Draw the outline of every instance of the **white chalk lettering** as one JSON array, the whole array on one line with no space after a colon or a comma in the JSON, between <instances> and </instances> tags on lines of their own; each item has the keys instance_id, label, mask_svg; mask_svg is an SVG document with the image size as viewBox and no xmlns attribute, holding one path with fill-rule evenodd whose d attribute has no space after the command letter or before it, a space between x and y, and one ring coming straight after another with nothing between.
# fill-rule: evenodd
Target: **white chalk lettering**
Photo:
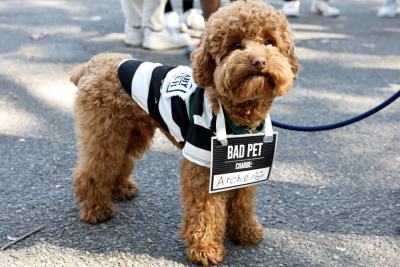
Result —
<instances>
[{"instance_id":1,"label":"white chalk lettering","mask_svg":"<svg viewBox=\"0 0 400 267\"><path fill-rule=\"evenodd\" d=\"M238 169L252 168L252 162L250 161L246 161L248 162L242 162L236 163L236 164L235 168Z\"/></svg>"},{"instance_id":2,"label":"white chalk lettering","mask_svg":"<svg viewBox=\"0 0 400 267\"><path fill-rule=\"evenodd\" d=\"M239 150L237 145L235 145L234 148L233 158L238 158L239 156Z\"/></svg>"},{"instance_id":3,"label":"white chalk lettering","mask_svg":"<svg viewBox=\"0 0 400 267\"><path fill-rule=\"evenodd\" d=\"M250 152L252 152L253 148L253 144L248 144L248 150L247 157L250 157Z\"/></svg>"},{"instance_id":4,"label":"white chalk lettering","mask_svg":"<svg viewBox=\"0 0 400 267\"><path fill-rule=\"evenodd\" d=\"M236 145L234 146L228 146L227 153L227 159L243 158L245 153L245 145Z\"/></svg>"},{"instance_id":5,"label":"white chalk lettering","mask_svg":"<svg viewBox=\"0 0 400 267\"><path fill-rule=\"evenodd\" d=\"M252 156L255 157L257 156L257 144L254 144L253 147L253 152Z\"/></svg>"},{"instance_id":6,"label":"white chalk lettering","mask_svg":"<svg viewBox=\"0 0 400 267\"><path fill-rule=\"evenodd\" d=\"M262 155L261 154L261 148L263 144L264 143L255 143L257 144L254 144L259 146L259 151L258 156Z\"/></svg>"},{"instance_id":7,"label":"white chalk lettering","mask_svg":"<svg viewBox=\"0 0 400 267\"><path fill-rule=\"evenodd\" d=\"M232 159L233 155L233 146L228 146L228 152L227 159Z\"/></svg>"},{"instance_id":8,"label":"white chalk lettering","mask_svg":"<svg viewBox=\"0 0 400 267\"><path fill-rule=\"evenodd\" d=\"M252 144L248 144L247 157L253 157L260 156L261 154L261 150L263 143L256 143Z\"/></svg>"},{"instance_id":9,"label":"white chalk lettering","mask_svg":"<svg viewBox=\"0 0 400 267\"><path fill-rule=\"evenodd\" d=\"M245 149L245 145L240 145L239 156L239 158L243 158L244 157Z\"/></svg>"}]
</instances>

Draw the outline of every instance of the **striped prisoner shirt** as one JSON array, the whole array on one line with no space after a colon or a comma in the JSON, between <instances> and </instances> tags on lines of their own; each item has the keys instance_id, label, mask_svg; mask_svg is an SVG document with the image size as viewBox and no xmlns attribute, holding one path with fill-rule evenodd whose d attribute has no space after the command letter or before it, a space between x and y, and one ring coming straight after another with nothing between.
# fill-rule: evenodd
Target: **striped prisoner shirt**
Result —
<instances>
[{"instance_id":1,"label":"striped prisoner shirt","mask_svg":"<svg viewBox=\"0 0 400 267\"><path fill-rule=\"evenodd\" d=\"M162 128L173 136L175 140L184 146L182 153L185 158L199 165L209 167L211 163L211 138L216 135L216 127L217 117L212 112L211 106L205 94L205 90L197 86L193 81L191 68L182 66L176 67L164 66L158 63L153 63L133 60L129 59L121 62L118 67L118 73L122 86L137 104L150 115L153 119L159 123ZM242 134L246 133L243 129L235 126L225 112L225 124L227 134Z\"/></svg>"}]
</instances>

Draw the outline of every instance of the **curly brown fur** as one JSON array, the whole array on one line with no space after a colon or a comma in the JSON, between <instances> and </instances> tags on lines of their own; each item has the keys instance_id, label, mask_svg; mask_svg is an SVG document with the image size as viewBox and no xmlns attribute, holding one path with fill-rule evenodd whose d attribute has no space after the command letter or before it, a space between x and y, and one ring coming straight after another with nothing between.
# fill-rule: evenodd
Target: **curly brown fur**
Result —
<instances>
[{"instance_id":1,"label":"curly brown fur","mask_svg":"<svg viewBox=\"0 0 400 267\"><path fill-rule=\"evenodd\" d=\"M115 215L116 211L109 196L113 195L118 201L133 197L139 189L137 183L130 178L134 165L133 158L138 159L148 149L157 124L129 97L121 86L116 70L120 61L131 57L130 55L108 54L102 54L94 57L89 63L77 67L71 74L71 79L79 88L75 98L74 109L77 133L80 141L78 145L80 156L78 166L74 171L74 183L77 202L85 202L81 207L80 216L86 222L94 223L108 219Z\"/></svg>"},{"instance_id":2,"label":"curly brown fur","mask_svg":"<svg viewBox=\"0 0 400 267\"><path fill-rule=\"evenodd\" d=\"M275 11L273 7L259 1L238 1L229 4L210 17L203 35L203 43L201 47L192 53L192 64L194 81L200 86L207 87L208 96L212 99L214 111L218 110L218 100L222 104L237 125L253 130L265 119L275 97L284 95L291 87L293 82L297 77L296 73L301 68L294 53L294 46L289 25L284 15ZM253 67L250 63L254 57L264 57L266 61L266 68L261 71ZM232 45L237 41L244 48L235 50ZM264 45L265 40L272 42L273 46Z\"/></svg>"},{"instance_id":3,"label":"curly brown fur","mask_svg":"<svg viewBox=\"0 0 400 267\"><path fill-rule=\"evenodd\" d=\"M193 75L197 84L204 87L213 107L213 113L218 113L219 101L230 115L234 123L250 130L255 128L265 119L275 97L284 95L290 88L300 67L296 58L290 29L284 16L265 3L253 1L237 1L227 5L211 16L207 23L202 46L193 53ZM79 87L74 104L74 113L79 141L78 146L80 157L77 167L74 171L74 183L76 199L81 203L80 216L85 222L95 223L114 217L116 210L111 201L111 196L120 201L132 198L139 190L137 183L130 177L135 165L135 159L139 159L149 147L156 128L161 128L123 89L118 77L118 63L132 56L120 54L99 54L87 63L77 66L71 73L71 81ZM210 170L184 159L181 165L181 182L182 188L181 199L184 209L182 228L179 234L187 247L188 260L206 265L219 263L226 253L223 244L224 234L243 245L250 245L259 242L263 235L263 229L255 215L257 187L253 186L212 194L208 194ZM257 67L253 61L259 57L265 58L265 68ZM174 138L162 129L161 130L173 144L182 150L182 145L176 142ZM235 50L233 46L235 42L240 43L241 48ZM264 41L269 41L275 45L265 46Z\"/></svg>"},{"instance_id":4,"label":"curly brown fur","mask_svg":"<svg viewBox=\"0 0 400 267\"><path fill-rule=\"evenodd\" d=\"M209 186L210 172L209 168L203 167L184 159L181 168L181 185L182 187L181 200L184 210L182 228L179 235L188 247L187 252L188 259L195 262L201 263L206 266L220 262L226 253L223 244L223 236L226 230L227 214L226 209L226 205L229 199L230 191L212 194L208 194Z\"/></svg>"},{"instance_id":5,"label":"curly brown fur","mask_svg":"<svg viewBox=\"0 0 400 267\"><path fill-rule=\"evenodd\" d=\"M228 214L227 231L227 235L231 240L240 242L244 246L251 245L257 243L262 239L264 230L260 223L259 223L255 214L256 198L255 198L258 191L257 186L249 186L251 187L246 187L235 190L232 192L227 209Z\"/></svg>"}]
</instances>

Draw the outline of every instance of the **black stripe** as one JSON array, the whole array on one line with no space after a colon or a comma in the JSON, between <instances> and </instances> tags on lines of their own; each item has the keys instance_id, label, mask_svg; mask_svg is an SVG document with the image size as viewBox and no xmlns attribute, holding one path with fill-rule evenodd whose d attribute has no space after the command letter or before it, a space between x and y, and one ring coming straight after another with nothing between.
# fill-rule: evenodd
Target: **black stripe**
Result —
<instances>
[{"instance_id":1,"label":"black stripe","mask_svg":"<svg viewBox=\"0 0 400 267\"><path fill-rule=\"evenodd\" d=\"M216 121L217 117L213 114L215 113L212 113L212 118L210 128L215 134L217 132L216 127Z\"/></svg>"},{"instance_id":2,"label":"black stripe","mask_svg":"<svg viewBox=\"0 0 400 267\"><path fill-rule=\"evenodd\" d=\"M136 72L138 68L143 62L144 61L128 60L119 66L118 71L118 75L121 83L126 92L132 97L131 95L132 89L131 89L133 77Z\"/></svg>"},{"instance_id":3,"label":"black stripe","mask_svg":"<svg viewBox=\"0 0 400 267\"><path fill-rule=\"evenodd\" d=\"M195 93L194 108L194 115L203 116L203 112L204 112L203 108L205 89L203 88L197 87L197 89ZM216 132L216 117L212 111L212 118L210 128L215 134ZM233 134L233 131L227 122L227 120L225 120L225 126L227 134Z\"/></svg>"},{"instance_id":4,"label":"black stripe","mask_svg":"<svg viewBox=\"0 0 400 267\"><path fill-rule=\"evenodd\" d=\"M202 116L203 114L203 109L204 97L205 89L203 88L197 87L195 94L194 107L194 115Z\"/></svg>"},{"instance_id":5,"label":"black stripe","mask_svg":"<svg viewBox=\"0 0 400 267\"><path fill-rule=\"evenodd\" d=\"M177 96L173 96L175 97L171 97L171 101L172 117L174 121L180 128L181 134L184 140L186 140L187 135L190 124L190 122L185 102L183 101L181 97Z\"/></svg>"},{"instance_id":6,"label":"black stripe","mask_svg":"<svg viewBox=\"0 0 400 267\"><path fill-rule=\"evenodd\" d=\"M211 131L211 130L198 125L194 124L194 121L192 121L187 135L186 141L188 142L194 146L200 148L204 150L211 151L211 138L216 135L214 135L213 131Z\"/></svg>"},{"instance_id":7,"label":"black stripe","mask_svg":"<svg viewBox=\"0 0 400 267\"><path fill-rule=\"evenodd\" d=\"M213 131L215 133L217 132L216 127L216 122L217 118L212 111L212 116L210 128L212 132ZM227 121L225 118L225 123L226 133L228 134L232 134L234 133Z\"/></svg>"},{"instance_id":8,"label":"black stripe","mask_svg":"<svg viewBox=\"0 0 400 267\"><path fill-rule=\"evenodd\" d=\"M180 92L185 93L188 91L177 89L173 90L169 90L167 91L168 93L173 92L179 91Z\"/></svg>"},{"instance_id":9,"label":"black stripe","mask_svg":"<svg viewBox=\"0 0 400 267\"><path fill-rule=\"evenodd\" d=\"M225 118L225 123L226 133L229 134L234 134L234 133L232 129L226 119Z\"/></svg>"},{"instance_id":10,"label":"black stripe","mask_svg":"<svg viewBox=\"0 0 400 267\"><path fill-rule=\"evenodd\" d=\"M147 103L149 114L153 119L159 123L161 127L169 133L169 130L167 125L164 121L160 113L158 106L160 102L160 97L161 93L160 90L162 82L169 71L175 67L163 66L159 66L154 68L152 74L147 101Z\"/></svg>"}]
</instances>

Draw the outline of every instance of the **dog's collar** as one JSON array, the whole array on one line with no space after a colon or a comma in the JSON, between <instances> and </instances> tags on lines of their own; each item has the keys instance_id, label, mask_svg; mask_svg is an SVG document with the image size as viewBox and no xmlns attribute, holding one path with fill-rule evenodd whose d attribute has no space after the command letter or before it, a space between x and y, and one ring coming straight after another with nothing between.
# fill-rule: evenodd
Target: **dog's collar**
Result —
<instances>
[{"instance_id":1,"label":"dog's collar","mask_svg":"<svg viewBox=\"0 0 400 267\"><path fill-rule=\"evenodd\" d=\"M248 131L244 129L244 128L240 126L236 126L230 116L224 108L223 107L224 116L226 121L232 130L235 135L244 134L255 134L260 132L261 131L262 131L264 123L261 123L256 129L252 131Z\"/></svg>"}]
</instances>

